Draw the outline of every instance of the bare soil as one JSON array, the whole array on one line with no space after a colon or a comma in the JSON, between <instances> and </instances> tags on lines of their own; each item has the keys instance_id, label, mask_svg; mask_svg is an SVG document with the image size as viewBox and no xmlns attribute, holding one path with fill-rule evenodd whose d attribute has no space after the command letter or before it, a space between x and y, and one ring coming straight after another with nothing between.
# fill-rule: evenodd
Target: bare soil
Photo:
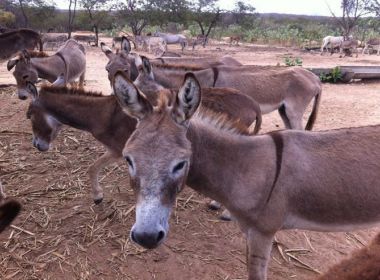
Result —
<instances>
[{"instance_id":1,"label":"bare soil","mask_svg":"<svg viewBox=\"0 0 380 280\"><path fill-rule=\"evenodd\" d=\"M102 205L94 205L90 193L87 171L89 165L105 151L89 134L66 127L59 135L50 151L42 153L33 148L30 122L26 118L26 111L29 101L22 101L17 98L14 86L0 91L0 178L8 195L18 198L23 204L23 211L14 224L0 236L0 279L157 279L161 280L180 279L247 279L245 261L245 240L236 223L219 221L219 213L208 210L206 203L207 199L188 188L180 194L171 222L171 229L166 243L154 251L145 251L129 241L129 231L134 221L134 195L129 185L127 170L123 162L107 167L99 178L106 194ZM356 249L366 245L380 228L344 233L322 233L296 230L279 232L276 237L278 243L274 244L269 271L269 279L313 279ZM325 130L337 128L378 124L380 120L380 84L376 81L363 83L359 81L349 84L331 85L326 83L323 87L323 96L315 130ZM302 57L305 66L370 65L378 64L380 60L375 54L341 59L335 54L322 56L317 53L305 53L295 49L254 45L234 46L213 44L204 49L200 48L193 53L188 50L184 54L202 56L208 55L219 56L229 54L245 64L275 65L282 64L285 56L292 55ZM97 47L87 47L87 88L109 94L110 90L105 69L107 59ZM283 123L276 112L264 116L262 133L283 128ZM0 84L15 83L14 77L6 69L6 63L0 66ZM171 50L180 51L177 47L170 46Z\"/></svg>"}]
</instances>

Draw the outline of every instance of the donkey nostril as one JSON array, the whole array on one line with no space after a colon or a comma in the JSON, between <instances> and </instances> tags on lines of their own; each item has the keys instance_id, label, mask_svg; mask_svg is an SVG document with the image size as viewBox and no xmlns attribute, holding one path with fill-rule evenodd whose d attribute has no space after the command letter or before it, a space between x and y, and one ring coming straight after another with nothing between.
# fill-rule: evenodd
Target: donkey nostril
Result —
<instances>
[{"instance_id":1,"label":"donkey nostril","mask_svg":"<svg viewBox=\"0 0 380 280\"><path fill-rule=\"evenodd\" d=\"M159 243L165 236L165 232L161 230L158 234L157 239L157 243Z\"/></svg>"},{"instance_id":2,"label":"donkey nostril","mask_svg":"<svg viewBox=\"0 0 380 280\"><path fill-rule=\"evenodd\" d=\"M131 233L131 238L133 242L138 243L135 237L135 234L133 230Z\"/></svg>"}]
</instances>

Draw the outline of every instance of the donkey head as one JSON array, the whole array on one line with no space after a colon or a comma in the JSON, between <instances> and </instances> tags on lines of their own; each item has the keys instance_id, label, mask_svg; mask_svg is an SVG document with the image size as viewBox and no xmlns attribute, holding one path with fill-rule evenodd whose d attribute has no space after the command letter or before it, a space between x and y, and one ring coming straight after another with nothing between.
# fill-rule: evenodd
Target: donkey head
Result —
<instances>
[{"instance_id":1,"label":"donkey head","mask_svg":"<svg viewBox=\"0 0 380 280\"><path fill-rule=\"evenodd\" d=\"M163 86L162 86L156 81L155 81L151 65L149 59L143 56L136 55L135 60L135 64L139 72L139 74L134 83L146 96L152 104L156 104L158 93L165 90Z\"/></svg>"},{"instance_id":2,"label":"donkey head","mask_svg":"<svg viewBox=\"0 0 380 280\"><path fill-rule=\"evenodd\" d=\"M38 74L36 69L31 64L31 59L27 50L23 50L17 59L9 60L7 66L8 72L15 67L13 74L17 82L18 94L19 99L23 100L27 99L28 95L32 93L27 88L27 82L36 83L38 79Z\"/></svg>"},{"instance_id":3,"label":"donkey head","mask_svg":"<svg viewBox=\"0 0 380 280\"><path fill-rule=\"evenodd\" d=\"M28 82L27 87L28 91L31 92L31 96L32 100L27 111L27 118L31 120L33 133L33 146L40 151L45 151L49 150L51 142L55 139L62 125L62 124L53 117L48 112L44 107L39 100L37 88L32 83Z\"/></svg>"},{"instance_id":4,"label":"donkey head","mask_svg":"<svg viewBox=\"0 0 380 280\"><path fill-rule=\"evenodd\" d=\"M136 212L136 221L131 230L131 239L145 248L155 248L165 240L169 227L168 220L177 195L184 187L189 169L192 152L191 145L186 135L190 119L200 104L201 94L200 86L193 74L187 74L184 82L172 102L162 97L157 107L153 107L151 104L132 82L119 72L113 80L114 91L122 108L128 115L137 119L138 124L136 129L127 142L123 151L123 155L128 164L131 183L137 197Z\"/></svg>"},{"instance_id":5,"label":"donkey head","mask_svg":"<svg viewBox=\"0 0 380 280\"><path fill-rule=\"evenodd\" d=\"M124 71L129 79L135 80L138 74L136 66L134 62L135 57L130 55L131 50L131 46L129 41L124 35L122 38L121 50L114 53L105 43L101 42L101 48L103 52L108 58L109 60L106 66L106 69L108 73L108 78L110 82L115 75L117 71Z\"/></svg>"}]
</instances>

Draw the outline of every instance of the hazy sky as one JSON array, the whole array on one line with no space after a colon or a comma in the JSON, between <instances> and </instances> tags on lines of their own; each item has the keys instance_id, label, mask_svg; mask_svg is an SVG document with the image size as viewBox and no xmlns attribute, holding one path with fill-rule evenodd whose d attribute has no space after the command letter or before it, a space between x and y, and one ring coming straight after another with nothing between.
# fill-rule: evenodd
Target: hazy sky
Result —
<instances>
[{"instance_id":1,"label":"hazy sky","mask_svg":"<svg viewBox=\"0 0 380 280\"><path fill-rule=\"evenodd\" d=\"M328 5L334 13L339 14L341 0L247 0L248 3L255 7L257 12L262 13L281 13L294 14L317 15L323 15L330 16L331 14L329 10ZM219 0L220 5L222 8L229 9L233 8L235 1L233 0Z\"/></svg>"},{"instance_id":2,"label":"hazy sky","mask_svg":"<svg viewBox=\"0 0 380 280\"><path fill-rule=\"evenodd\" d=\"M245 0L255 7L257 12L262 13L281 13L294 14L317 15L324 15L328 16L331 15L328 8L327 3L331 8L334 12L339 14L341 0ZM233 9L236 0L219 0L220 7L224 9ZM55 2L59 8L68 9L68 0L55 0Z\"/></svg>"}]
</instances>

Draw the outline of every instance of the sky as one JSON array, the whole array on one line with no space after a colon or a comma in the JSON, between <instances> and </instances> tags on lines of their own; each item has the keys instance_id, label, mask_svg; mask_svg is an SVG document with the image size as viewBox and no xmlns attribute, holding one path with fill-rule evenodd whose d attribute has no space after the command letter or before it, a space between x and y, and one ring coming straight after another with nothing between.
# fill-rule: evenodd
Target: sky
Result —
<instances>
[{"instance_id":1,"label":"sky","mask_svg":"<svg viewBox=\"0 0 380 280\"><path fill-rule=\"evenodd\" d=\"M256 8L256 12L261 13L280 13L293 14L306 15L331 16L328 5L334 13L339 14L340 10L340 6L341 0L246 0L245 2L249 3ZM221 8L226 9L232 9L234 5L235 1L233 0L219 0Z\"/></svg>"},{"instance_id":2,"label":"sky","mask_svg":"<svg viewBox=\"0 0 380 280\"><path fill-rule=\"evenodd\" d=\"M340 4L341 0L245 0L249 3L256 8L256 12L261 13L278 13L312 15L317 15L330 16L331 14L329 10L328 5L334 13L339 14L340 12ZM226 9L230 10L234 8L235 0L219 0L219 4L222 9ZM55 0L54 2L57 4L58 8L67 9L68 7L68 0Z\"/></svg>"}]
</instances>

